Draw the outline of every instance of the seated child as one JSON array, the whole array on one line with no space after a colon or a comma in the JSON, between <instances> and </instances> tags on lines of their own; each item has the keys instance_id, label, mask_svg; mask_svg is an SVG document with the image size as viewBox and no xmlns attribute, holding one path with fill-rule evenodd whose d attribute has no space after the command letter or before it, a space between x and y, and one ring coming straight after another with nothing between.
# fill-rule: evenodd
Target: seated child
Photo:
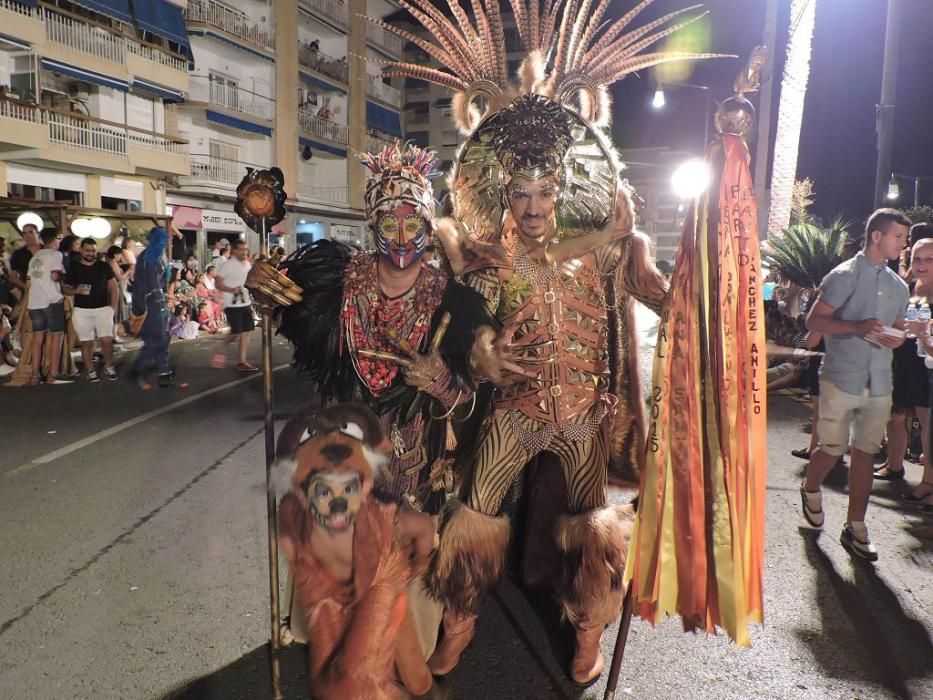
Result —
<instances>
[{"instance_id":1,"label":"seated child","mask_svg":"<svg viewBox=\"0 0 933 700\"><path fill-rule=\"evenodd\" d=\"M218 333L220 329L217 321L212 315L208 303L204 302L201 302L198 307L198 322L200 330L212 334Z\"/></svg>"}]
</instances>

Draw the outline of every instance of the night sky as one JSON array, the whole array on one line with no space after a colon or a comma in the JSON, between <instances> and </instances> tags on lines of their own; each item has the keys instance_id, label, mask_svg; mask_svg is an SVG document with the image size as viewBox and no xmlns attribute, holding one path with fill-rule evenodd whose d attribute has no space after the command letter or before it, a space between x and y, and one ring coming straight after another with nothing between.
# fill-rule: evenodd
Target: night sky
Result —
<instances>
[{"instance_id":1,"label":"night sky","mask_svg":"<svg viewBox=\"0 0 933 700\"><path fill-rule=\"evenodd\" d=\"M798 178L809 177L815 182L815 214L828 219L840 213L859 221L872 210L876 159L875 107L880 98L886 0L818 0L811 72L799 155ZM910 175L933 175L933 0L903 0L895 122L894 171ZM674 87L667 91L667 107L661 112L653 111L649 104L659 77L653 69L625 79L614 89L614 134L619 147L669 146L697 151L703 136L704 92ZM709 51L738 54L743 62L754 45L761 43L765 0L707 0ZM717 100L729 94L733 79L741 67L740 60L718 59L697 64L682 81L710 86ZM641 16L639 23L689 4L684 0L658 0ZM778 33L780 42L786 41L791 0L781 0ZM933 205L933 180L921 184L921 203ZM912 184L902 181L900 205L912 205ZM785 46L778 44L776 82L779 82ZM633 3L616 1L612 6L616 17ZM777 91L774 122L776 126Z\"/></svg>"}]
</instances>

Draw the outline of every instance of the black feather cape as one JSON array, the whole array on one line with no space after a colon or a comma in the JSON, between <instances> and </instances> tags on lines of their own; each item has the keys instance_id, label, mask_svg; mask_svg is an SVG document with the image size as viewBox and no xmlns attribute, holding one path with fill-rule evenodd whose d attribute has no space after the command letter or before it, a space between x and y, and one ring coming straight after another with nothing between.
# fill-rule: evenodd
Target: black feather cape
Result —
<instances>
[{"instance_id":1,"label":"black feather cape","mask_svg":"<svg viewBox=\"0 0 933 700\"><path fill-rule=\"evenodd\" d=\"M392 414L392 419L401 424L407 423L419 412L424 412L428 423L440 423L429 419L429 410L441 416L447 411L430 396L409 386L398 376L390 387L378 397L372 396L357 376L346 344L341 355L343 282L346 269L356 250L335 241L321 240L304 247L282 262L281 269L303 289L303 301L277 310L278 332L294 345L293 365L315 385L323 402L350 401L364 403L379 415ZM452 321L439 350L451 370L459 387L472 388L467 362L475 331L481 324L499 328L499 322L488 312L482 295L450 279L439 305L432 316L428 337L432 337L444 312L450 312Z\"/></svg>"}]
</instances>

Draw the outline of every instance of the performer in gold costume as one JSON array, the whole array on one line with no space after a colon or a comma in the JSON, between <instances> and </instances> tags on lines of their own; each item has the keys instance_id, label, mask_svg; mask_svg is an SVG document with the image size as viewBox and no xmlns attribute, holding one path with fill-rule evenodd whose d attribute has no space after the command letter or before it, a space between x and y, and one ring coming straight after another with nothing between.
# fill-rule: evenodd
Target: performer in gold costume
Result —
<instances>
[{"instance_id":1,"label":"performer in gold costume","mask_svg":"<svg viewBox=\"0 0 933 700\"><path fill-rule=\"evenodd\" d=\"M633 231L632 193L619 178L620 169L603 129L609 122L607 86L631 72L662 62L708 55L642 51L683 24L654 31L678 12L627 33L622 33L647 0L619 20L600 26L608 1L594 6L591 0L509 0L527 56L514 84L509 80L498 0L476 0L471 20L455 0L448 1L454 20L447 19L427 0L412 0L404 5L434 35L435 43L384 24L438 60L448 71L392 61L383 74L419 78L455 89L453 104L459 127L468 134L450 179L453 216L438 225L453 272L482 294L505 328L501 334L481 328L469 356L472 374L497 385L491 415L481 436L470 482L446 510L439 547L428 576L431 590L445 605L443 640L428 663L438 676L452 671L473 634L477 610L502 574L511 527L501 509L504 497L530 460L546 450L558 458L567 484L567 514L559 518L554 533L562 558L559 591L565 616L576 628L576 649L569 675L581 686L593 682L603 670L600 641L605 626L620 613L624 592L623 573L632 516L631 508L606 505L609 453L620 473L634 479L645 442L630 317L633 298L658 312L666 297L666 282L651 262L646 239Z\"/></svg>"}]
</instances>

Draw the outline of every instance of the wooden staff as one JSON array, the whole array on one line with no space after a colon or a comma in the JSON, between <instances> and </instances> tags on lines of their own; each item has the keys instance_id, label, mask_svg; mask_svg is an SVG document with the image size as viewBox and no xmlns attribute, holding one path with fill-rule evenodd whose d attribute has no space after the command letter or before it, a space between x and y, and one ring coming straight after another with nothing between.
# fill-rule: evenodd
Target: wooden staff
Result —
<instances>
[{"instance_id":1,"label":"wooden staff","mask_svg":"<svg viewBox=\"0 0 933 700\"><path fill-rule=\"evenodd\" d=\"M273 695L274 700L282 700L280 657L280 616L277 523L277 505L275 495L270 488L270 475L275 453L274 425L272 408L273 402L272 341L272 309L264 304L261 309L264 416L267 511L267 527L269 562L269 575L271 618L271 671ZM265 218L263 219L261 241L261 255L268 260L269 249Z\"/></svg>"},{"instance_id":2,"label":"wooden staff","mask_svg":"<svg viewBox=\"0 0 933 700\"><path fill-rule=\"evenodd\" d=\"M630 582L624 600L619 629L610 666L604 700L615 700L617 685L631 622L633 602L633 582Z\"/></svg>"}]
</instances>

